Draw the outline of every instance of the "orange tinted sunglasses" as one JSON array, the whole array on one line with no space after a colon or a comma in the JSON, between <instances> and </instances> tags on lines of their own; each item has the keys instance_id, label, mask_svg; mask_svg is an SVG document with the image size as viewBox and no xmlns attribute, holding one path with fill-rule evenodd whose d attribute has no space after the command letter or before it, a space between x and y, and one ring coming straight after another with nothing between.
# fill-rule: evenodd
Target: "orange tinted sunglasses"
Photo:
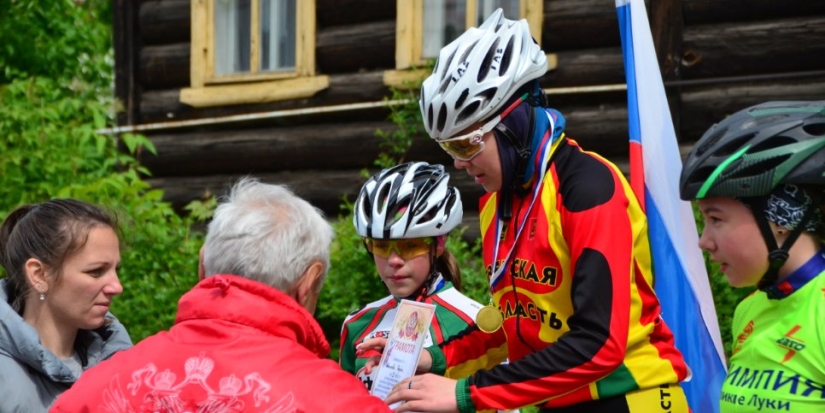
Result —
<instances>
[{"instance_id":1,"label":"orange tinted sunglasses","mask_svg":"<svg viewBox=\"0 0 825 413\"><path fill-rule=\"evenodd\" d=\"M364 243L368 251L377 256L384 259L389 258L394 250L398 256L405 260L421 255L425 254L430 251L433 241L433 237L425 237L423 238L400 239L388 240L367 238L363 238Z\"/></svg>"}]
</instances>

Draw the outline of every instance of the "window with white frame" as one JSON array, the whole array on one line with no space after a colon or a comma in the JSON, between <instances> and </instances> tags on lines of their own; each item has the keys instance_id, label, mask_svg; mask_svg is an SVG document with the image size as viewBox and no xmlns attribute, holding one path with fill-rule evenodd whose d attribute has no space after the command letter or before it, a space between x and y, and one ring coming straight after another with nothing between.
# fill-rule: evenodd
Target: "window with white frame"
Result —
<instances>
[{"instance_id":1,"label":"window with white frame","mask_svg":"<svg viewBox=\"0 0 825 413\"><path fill-rule=\"evenodd\" d=\"M212 106L243 103L254 103L307 97L328 86L328 77L315 75L315 0L192 0L191 87L181 90L181 101L194 106Z\"/></svg>"}]
</instances>

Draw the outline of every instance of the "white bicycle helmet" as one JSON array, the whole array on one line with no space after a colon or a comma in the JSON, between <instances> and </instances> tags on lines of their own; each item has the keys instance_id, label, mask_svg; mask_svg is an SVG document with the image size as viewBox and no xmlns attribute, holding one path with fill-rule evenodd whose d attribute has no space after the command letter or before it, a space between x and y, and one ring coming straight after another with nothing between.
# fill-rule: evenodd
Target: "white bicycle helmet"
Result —
<instances>
[{"instance_id":1,"label":"white bicycle helmet","mask_svg":"<svg viewBox=\"0 0 825 413\"><path fill-rule=\"evenodd\" d=\"M532 38L526 20L515 21L504 18L503 11L499 8L478 28L471 28L441 50L433 72L422 84L420 106L425 128L430 137L436 140L449 139L471 125L494 115L521 86L544 75L547 70L547 59L545 54Z\"/></svg>"},{"instance_id":2,"label":"white bicycle helmet","mask_svg":"<svg viewBox=\"0 0 825 413\"><path fill-rule=\"evenodd\" d=\"M461 199L457 189L449 185L449 176L442 165L431 165L425 162L410 162L384 170L369 179L363 186L355 202L353 222L359 236L381 239L401 239L437 236L447 234L461 222L463 212Z\"/></svg>"}]
</instances>

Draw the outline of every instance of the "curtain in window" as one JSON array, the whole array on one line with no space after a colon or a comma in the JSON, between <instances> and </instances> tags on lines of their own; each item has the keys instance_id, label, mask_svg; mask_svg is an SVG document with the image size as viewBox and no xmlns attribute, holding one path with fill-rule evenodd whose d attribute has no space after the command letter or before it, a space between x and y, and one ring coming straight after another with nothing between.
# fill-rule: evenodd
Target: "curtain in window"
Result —
<instances>
[{"instance_id":1,"label":"curtain in window","mask_svg":"<svg viewBox=\"0 0 825 413\"><path fill-rule=\"evenodd\" d=\"M466 0L424 0L422 58L430 58L437 57L439 52L442 47L459 36L465 30L466 12Z\"/></svg>"},{"instance_id":2,"label":"curtain in window","mask_svg":"<svg viewBox=\"0 0 825 413\"><path fill-rule=\"evenodd\" d=\"M250 0L215 0L214 27L215 36L214 71L216 75L220 75L249 72L250 66L250 26Z\"/></svg>"},{"instance_id":3,"label":"curtain in window","mask_svg":"<svg viewBox=\"0 0 825 413\"><path fill-rule=\"evenodd\" d=\"M465 29L467 6L466 0L424 0L422 59L437 57L438 53L442 47L459 36ZM489 15L499 7L503 9L505 17L515 20L520 19L520 0L469 0L476 2L476 25L480 25Z\"/></svg>"},{"instance_id":4,"label":"curtain in window","mask_svg":"<svg viewBox=\"0 0 825 413\"><path fill-rule=\"evenodd\" d=\"M296 23L296 0L261 0L260 27L260 71L291 71L295 69Z\"/></svg>"},{"instance_id":5,"label":"curtain in window","mask_svg":"<svg viewBox=\"0 0 825 413\"><path fill-rule=\"evenodd\" d=\"M484 20L498 8L502 8L506 18L513 20L519 20L520 18L519 0L476 0L478 1L476 9L477 11L476 22L476 26L480 25Z\"/></svg>"}]
</instances>

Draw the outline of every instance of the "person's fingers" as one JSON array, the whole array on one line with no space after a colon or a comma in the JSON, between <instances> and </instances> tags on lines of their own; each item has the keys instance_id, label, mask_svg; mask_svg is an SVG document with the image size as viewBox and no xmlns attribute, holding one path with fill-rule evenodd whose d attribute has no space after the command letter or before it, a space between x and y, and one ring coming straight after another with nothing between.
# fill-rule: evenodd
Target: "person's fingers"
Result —
<instances>
[{"instance_id":1,"label":"person's fingers","mask_svg":"<svg viewBox=\"0 0 825 413\"><path fill-rule=\"evenodd\" d=\"M365 374L371 374L372 370L380 363L380 356L373 356L375 357L370 357L366 362L364 367L365 369Z\"/></svg>"},{"instance_id":2,"label":"person's fingers","mask_svg":"<svg viewBox=\"0 0 825 413\"><path fill-rule=\"evenodd\" d=\"M366 340L356 346L356 352L361 352L369 350L373 350L382 351L385 346L386 346L387 340L386 338L380 338L376 337L371 339Z\"/></svg>"}]
</instances>

